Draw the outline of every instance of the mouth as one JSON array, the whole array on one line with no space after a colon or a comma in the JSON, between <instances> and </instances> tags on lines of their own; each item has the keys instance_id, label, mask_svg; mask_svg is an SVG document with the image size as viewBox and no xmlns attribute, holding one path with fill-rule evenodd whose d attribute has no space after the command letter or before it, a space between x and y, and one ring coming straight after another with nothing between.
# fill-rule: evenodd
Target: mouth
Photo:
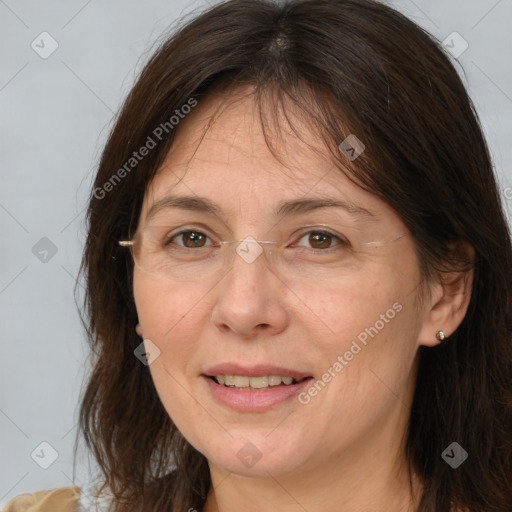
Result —
<instances>
[{"instance_id":1,"label":"mouth","mask_svg":"<svg viewBox=\"0 0 512 512\"><path fill-rule=\"evenodd\" d=\"M207 395L213 398L218 404L240 412L264 412L278 406L283 407L294 407L294 398L305 389L313 378L311 374L282 367L271 365L243 366L229 363L224 363L213 367L204 372L201 376L207 385L205 389Z\"/></svg>"},{"instance_id":2,"label":"mouth","mask_svg":"<svg viewBox=\"0 0 512 512\"><path fill-rule=\"evenodd\" d=\"M289 376L277 375L250 376L244 375L220 374L218 375L209 377L214 382L227 388L245 391L262 391L277 387L290 386L297 384L311 377L294 378Z\"/></svg>"}]
</instances>

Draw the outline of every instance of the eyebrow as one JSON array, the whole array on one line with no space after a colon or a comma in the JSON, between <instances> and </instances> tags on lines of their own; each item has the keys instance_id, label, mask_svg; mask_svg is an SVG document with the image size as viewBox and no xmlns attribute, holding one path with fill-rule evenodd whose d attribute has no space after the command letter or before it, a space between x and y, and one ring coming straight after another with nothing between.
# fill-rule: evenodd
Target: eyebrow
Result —
<instances>
[{"instance_id":1,"label":"eyebrow","mask_svg":"<svg viewBox=\"0 0 512 512\"><path fill-rule=\"evenodd\" d=\"M345 210L350 214L356 217L366 217L375 218L376 214L362 207L346 201L325 197L317 198L304 198L280 202L275 209L274 214L277 218L281 218L296 215L304 214L318 209L330 207L341 208ZM150 208L147 215L146 220L150 219L158 212L164 209L175 208L205 213L219 217L223 217L224 213L221 207L209 199L197 196L168 196L154 203Z\"/></svg>"}]
</instances>

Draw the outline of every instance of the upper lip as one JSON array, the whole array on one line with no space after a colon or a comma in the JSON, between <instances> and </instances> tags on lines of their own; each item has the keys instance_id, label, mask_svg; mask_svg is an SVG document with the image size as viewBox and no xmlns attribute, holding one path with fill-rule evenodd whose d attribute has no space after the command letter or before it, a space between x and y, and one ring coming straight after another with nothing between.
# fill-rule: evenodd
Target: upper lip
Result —
<instances>
[{"instance_id":1,"label":"upper lip","mask_svg":"<svg viewBox=\"0 0 512 512\"><path fill-rule=\"evenodd\" d=\"M214 377L218 375L233 375L255 377L275 375L280 376L291 377L297 380L312 376L310 374L292 369L264 364L249 366L244 366L232 363L220 363L205 370L204 374L210 377Z\"/></svg>"}]
</instances>

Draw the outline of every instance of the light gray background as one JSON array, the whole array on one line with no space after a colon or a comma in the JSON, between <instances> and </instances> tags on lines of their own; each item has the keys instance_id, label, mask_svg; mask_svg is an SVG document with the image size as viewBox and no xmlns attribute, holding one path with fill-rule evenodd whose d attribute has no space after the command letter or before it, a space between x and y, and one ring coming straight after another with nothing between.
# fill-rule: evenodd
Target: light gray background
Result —
<instances>
[{"instance_id":1,"label":"light gray background","mask_svg":"<svg viewBox=\"0 0 512 512\"><path fill-rule=\"evenodd\" d=\"M17 494L73 484L83 484L88 476L72 475L72 450L76 427L78 400L86 365L87 350L72 293L84 239L84 210L89 187L113 117L155 41L180 17L208 4L203 0L151 0L143 2L114 0L74 0L70 1L0 0L0 295L1 341L0 376L0 507ZM512 178L512 69L509 50L512 46L512 0L398 0L391 3L443 41L456 30L470 45L458 59L465 71L465 82L479 112L491 147L507 211L512 212ZM41 442L48 442L58 453L58 459L47 469L42 469L30 456ZM33 40L43 51L40 35L45 30L59 43L56 51L45 60L30 47ZM44 236L51 240L58 252L48 254L44 263L31 250ZM40 463L51 462L51 450L44 446L37 449L33 457ZM44 39L45 50L50 49L50 40ZM79 469L86 464L79 459Z\"/></svg>"}]
</instances>

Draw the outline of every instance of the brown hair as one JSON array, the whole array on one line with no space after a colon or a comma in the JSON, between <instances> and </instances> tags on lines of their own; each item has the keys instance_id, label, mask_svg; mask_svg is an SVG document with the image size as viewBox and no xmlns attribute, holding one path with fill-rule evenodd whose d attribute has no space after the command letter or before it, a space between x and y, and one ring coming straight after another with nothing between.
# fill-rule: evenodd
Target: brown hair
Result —
<instances>
[{"instance_id":1,"label":"brown hair","mask_svg":"<svg viewBox=\"0 0 512 512\"><path fill-rule=\"evenodd\" d=\"M262 117L291 102L300 111L305 122L319 130L338 167L361 186L383 198L398 213L413 235L426 280L455 264L452 254L453 243L465 241L475 249L474 278L470 305L463 321L447 342L433 348L421 347L416 388L407 435L407 457L411 471L418 473L425 484L418 512L448 512L454 507L473 512L504 512L512 510L512 253L511 240L486 143L473 106L458 75L439 43L403 15L373 0L300 0L277 3L261 0L231 0L204 11L162 43L146 65L120 111L101 158L88 209L88 235L81 268L87 283L84 318L93 354L93 367L80 409L80 431L101 468L101 483L112 495L112 512L201 510L211 483L206 458L189 444L172 423L158 397L149 372L132 353L141 341L134 331L137 320L131 285L133 266L129 253L116 243L129 237L139 218L144 193L171 146L178 126L168 121L185 105L211 95L214 88L253 85ZM366 150L348 170L337 147L350 132L366 143ZM469 453L469 459L455 470L440 455L455 440ZM148 144L149 136L156 144L141 161L132 162L133 152Z\"/></svg>"}]
</instances>

